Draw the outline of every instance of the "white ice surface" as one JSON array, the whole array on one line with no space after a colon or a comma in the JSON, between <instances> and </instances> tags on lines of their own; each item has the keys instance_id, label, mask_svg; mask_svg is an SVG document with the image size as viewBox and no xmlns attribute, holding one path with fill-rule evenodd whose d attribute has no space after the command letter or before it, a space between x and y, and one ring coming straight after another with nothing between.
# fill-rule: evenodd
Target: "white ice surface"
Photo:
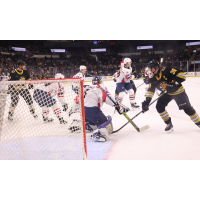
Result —
<instances>
[{"instance_id":1,"label":"white ice surface","mask_svg":"<svg viewBox=\"0 0 200 200\"><path fill-rule=\"evenodd\" d=\"M130 123L118 132L110 136L110 140L114 140L114 144L107 154L105 159L112 160L200 160L200 130L181 109L180 111L174 100L167 105L166 109L172 119L172 122L174 126L174 132L167 134L164 130L167 124L165 124L156 110L156 102L151 106L148 112L140 114L140 115L132 121L139 127L147 125L151 128L143 132L137 132L133 126ZM199 103L200 95L199 91L200 85L200 77L187 77L186 81L182 84L185 88L191 104L199 115L200 113L200 108ZM116 113L113 118L114 131L118 129L128 121L123 115ZM141 103L145 100L145 84L144 84L138 88L136 96L136 101L141 107ZM112 81L105 81L104 84L108 89L109 92L114 96L116 85L116 83ZM102 110L107 115L112 115L114 108L104 104ZM131 118L142 110L141 109L133 111L127 113L130 118ZM128 95L126 95L122 103L130 107ZM144 80L133 80L137 88ZM155 93L153 99L158 97Z\"/></svg>"}]
</instances>

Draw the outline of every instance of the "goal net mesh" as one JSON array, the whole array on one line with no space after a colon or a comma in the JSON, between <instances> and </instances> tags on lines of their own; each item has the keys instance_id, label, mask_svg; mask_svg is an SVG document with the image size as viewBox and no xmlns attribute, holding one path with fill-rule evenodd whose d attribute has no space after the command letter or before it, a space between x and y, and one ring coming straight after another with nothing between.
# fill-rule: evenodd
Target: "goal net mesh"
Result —
<instances>
[{"instance_id":1,"label":"goal net mesh","mask_svg":"<svg viewBox=\"0 0 200 200\"><path fill-rule=\"evenodd\" d=\"M0 84L0 160L51 160L60 159L75 160L86 159L86 145L85 126L83 98L83 82L79 79L56 79L52 80L17 81L1 81Z\"/></svg>"}]
</instances>

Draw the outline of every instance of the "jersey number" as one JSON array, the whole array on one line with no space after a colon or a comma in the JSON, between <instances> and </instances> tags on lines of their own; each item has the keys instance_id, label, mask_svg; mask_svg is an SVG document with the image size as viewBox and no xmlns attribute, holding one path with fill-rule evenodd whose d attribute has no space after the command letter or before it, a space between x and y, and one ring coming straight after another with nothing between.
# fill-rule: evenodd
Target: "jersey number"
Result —
<instances>
[{"instance_id":1,"label":"jersey number","mask_svg":"<svg viewBox=\"0 0 200 200\"><path fill-rule=\"evenodd\" d=\"M172 68L170 72L171 73L174 75L177 70L173 68Z\"/></svg>"}]
</instances>

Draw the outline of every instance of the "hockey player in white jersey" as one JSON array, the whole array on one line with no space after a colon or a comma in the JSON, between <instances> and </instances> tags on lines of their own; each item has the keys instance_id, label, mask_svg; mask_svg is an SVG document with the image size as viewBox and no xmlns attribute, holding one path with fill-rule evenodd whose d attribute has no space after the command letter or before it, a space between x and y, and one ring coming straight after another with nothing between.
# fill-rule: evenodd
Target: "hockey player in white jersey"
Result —
<instances>
[{"instance_id":1,"label":"hockey player in white jersey","mask_svg":"<svg viewBox=\"0 0 200 200\"><path fill-rule=\"evenodd\" d=\"M73 78L80 78L83 82L84 85L85 79L85 74L87 70L86 66L82 65L80 67L80 72L78 72L75 76L74 74ZM69 112L69 116L72 114L76 112L78 112L79 108L75 103L74 103L71 108ZM79 94L79 85L76 83L72 83L72 89L78 96Z\"/></svg>"},{"instance_id":2,"label":"hockey player in white jersey","mask_svg":"<svg viewBox=\"0 0 200 200\"><path fill-rule=\"evenodd\" d=\"M9 79L9 77L5 75L4 71L1 76L1 81L8 81Z\"/></svg>"},{"instance_id":3,"label":"hockey player in white jersey","mask_svg":"<svg viewBox=\"0 0 200 200\"><path fill-rule=\"evenodd\" d=\"M51 122L55 119L51 118L49 118L49 108L52 108L54 113L58 119L60 123L61 124L65 124L68 122L64 120L62 111L67 111L68 105L65 101L64 94L64 89L58 81L58 83L52 82L54 83L47 83L41 86L40 86L36 89L34 91L33 97L34 99L42 109L42 113L43 121L46 123ZM60 74L62 73L58 73L55 75L55 79L59 79L64 78L64 75ZM63 108L61 109L59 104L58 103L54 98L56 95L61 104Z\"/></svg>"},{"instance_id":4,"label":"hockey player in white jersey","mask_svg":"<svg viewBox=\"0 0 200 200\"><path fill-rule=\"evenodd\" d=\"M125 95L126 95L125 90L127 90L129 94L129 98L131 106L133 110L139 107L135 101L135 96L134 91L130 82L131 79L132 81L132 74L131 76L132 70L131 64L132 62L130 58L125 58L123 63L121 63L121 67L120 69L119 76L117 78L117 89L119 93L119 102L121 103Z\"/></svg>"},{"instance_id":5,"label":"hockey player in white jersey","mask_svg":"<svg viewBox=\"0 0 200 200\"><path fill-rule=\"evenodd\" d=\"M86 66L82 65L80 67L80 72L77 73L77 74L72 77L75 78L80 78L83 82L84 85L85 79L85 74L87 70ZM74 84L72 85L72 89L78 96L79 91L78 93L79 89L78 86Z\"/></svg>"},{"instance_id":6,"label":"hockey player in white jersey","mask_svg":"<svg viewBox=\"0 0 200 200\"><path fill-rule=\"evenodd\" d=\"M91 139L93 139L97 141L104 141L108 140L109 136L112 132L113 131L112 120L111 116L106 117L102 111L101 112L101 108L103 105L105 103L111 106L115 106L115 109L119 112L117 113L122 114L123 112L127 112L130 110L127 107L115 101L114 99L107 90L104 86L100 86L104 88L107 93L107 95L101 90L99 86L96 85L96 81L100 84L104 83L103 82L102 77L98 76L97 76L93 78L92 82L93 86L87 86L84 90L84 103L85 113L86 129L94 133L91 135ZM112 98L114 102L116 102L116 106L107 96L108 95Z\"/></svg>"}]
</instances>

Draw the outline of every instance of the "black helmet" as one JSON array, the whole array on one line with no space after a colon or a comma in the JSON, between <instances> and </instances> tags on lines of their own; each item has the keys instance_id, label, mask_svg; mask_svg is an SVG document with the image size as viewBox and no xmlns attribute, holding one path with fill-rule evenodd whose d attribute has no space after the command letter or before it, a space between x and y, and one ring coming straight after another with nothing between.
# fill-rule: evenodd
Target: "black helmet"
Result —
<instances>
[{"instance_id":1,"label":"black helmet","mask_svg":"<svg viewBox=\"0 0 200 200\"><path fill-rule=\"evenodd\" d=\"M17 62L18 67L20 64L22 66L27 64L22 60L20 60L18 61Z\"/></svg>"},{"instance_id":2,"label":"black helmet","mask_svg":"<svg viewBox=\"0 0 200 200\"><path fill-rule=\"evenodd\" d=\"M153 66L156 70L156 68L160 68L160 67L157 61L155 60L153 60L149 62L147 66L147 68L148 66L151 70Z\"/></svg>"}]
</instances>

